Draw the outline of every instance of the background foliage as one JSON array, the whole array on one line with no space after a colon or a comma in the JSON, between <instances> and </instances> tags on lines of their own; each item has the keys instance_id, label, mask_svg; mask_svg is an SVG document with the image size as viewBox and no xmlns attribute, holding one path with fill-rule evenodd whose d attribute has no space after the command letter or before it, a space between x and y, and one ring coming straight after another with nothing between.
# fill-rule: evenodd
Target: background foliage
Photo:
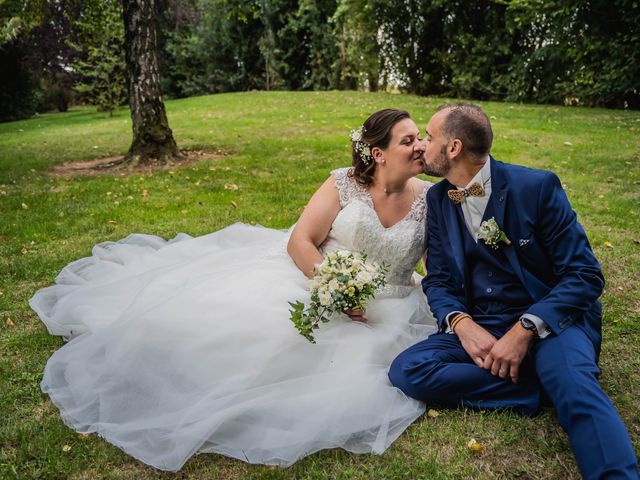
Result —
<instances>
[{"instance_id":1,"label":"background foliage","mask_svg":"<svg viewBox=\"0 0 640 480\"><path fill-rule=\"evenodd\" d=\"M640 2L633 0L368 0L159 0L163 14L158 19L163 44L160 52L165 95L173 98L232 91L285 89L304 90L396 88L411 93L476 99L632 108L640 108ZM122 42L118 2L114 0L3 0L0 5L0 120L20 118L52 108L66 109L70 101L96 103L108 111L125 90L109 91L109 87L125 86L118 51ZM113 72L111 84L106 86L101 72ZM82 84L80 95L74 94L72 84Z\"/></svg>"}]
</instances>

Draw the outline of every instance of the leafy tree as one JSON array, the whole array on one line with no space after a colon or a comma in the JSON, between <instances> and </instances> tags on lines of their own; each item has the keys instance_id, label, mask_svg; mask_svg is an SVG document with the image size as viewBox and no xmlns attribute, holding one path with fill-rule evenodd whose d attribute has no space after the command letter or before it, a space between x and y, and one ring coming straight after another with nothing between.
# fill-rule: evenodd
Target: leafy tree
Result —
<instances>
[{"instance_id":1,"label":"leafy tree","mask_svg":"<svg viewBox=\"0 0 640 480\"><path fill-rule=\"evenodd\" d=\"M43 22L46 9L44 1L31 1L5 0L0 3L0 70L2 74L0 78L0 121L14 120L31 116L37 109L44 98L39 88L39 77L37 71L33 71L27 61L30 50L30 33L33 28Z\"/></svg>"},{"instance_id":2,"label":"leafy tree","mask_svg":"<svg viewBox=\"0 0 640 480\"><path fill-rule=\"evenodd\" d=\"M264 57L258 45L264 29L259 17L259 9L255 3L223 0L196 0L195 7L197 20L195 24L182 27L168 37L166 44L168 59L167 72L172 91L178 96L188 96L201 94L264 88L265 82Z\"/></svg>"},{"instance_id":3,"label":"leafy tree","mask_svg":"<svg viewBox=\"0 0 640 480\"><path fill-rule=\"evenodd\" d=\"M384 61L381 55L378 34L379 25L375 10L375 3L363 0L339 0L332 20L334 24L334 34L338 43L338 57L336 62L340 77L340 87L346 89L367 88L371 91L377 91L380 84ZM386 83L383 78L382 83Z\"/></svg>"},{"instance_id":4,"label":"leafy tree","mask_svg":"<svg viewBox=\"0 0 640 480\"><path fill-rule=\"evenodd\" d=\"M587 2L576 0L514 0L509 3L509 10L516 24L524 29L528 25L525 49L521 55L514 56L514 81L527 75L534 84L527 99L548 102L559 103L566 100L591 105L640 108L640 3L635 0L594 0Z\"/></svg>"},{"instance_id":5,"label":"leafy tree","mask_svg":"<svg viewBox=\"0 0 640 480\"><path fill-rule=\"evenodd\" d=\"M84 2L80 10L72 13L74 26L71 38L67 42L77 55L70 65L77 78L74 89L84 96L86 100L97 106L98 110L109 112L110 117L120 105L125 104L127 99L126 68L124 56L124 29L122 19L122 9L119 0L102 0L91 2Z\"/></svg>"}]
</instances>

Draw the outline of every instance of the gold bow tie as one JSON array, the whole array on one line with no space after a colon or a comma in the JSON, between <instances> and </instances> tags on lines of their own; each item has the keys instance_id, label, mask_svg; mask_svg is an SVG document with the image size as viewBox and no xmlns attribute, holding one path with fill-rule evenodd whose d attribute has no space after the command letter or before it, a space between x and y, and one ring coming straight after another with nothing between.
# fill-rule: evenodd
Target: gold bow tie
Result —
<instances>
[{"instance_id":1,"label":"gold bow tie","mask_svg":"<svg viewBox=\"0 0 640 480\"><path fill-rule=\"evenodd\" d=\"M479 197L485 195L485 191L482 185L478 182L473 182L468 188L460 190L456 189L452 189L447 192L450 199L456 204L461 203L465 198L469 196L474 196Z\"/></svg>"}]
</instances>

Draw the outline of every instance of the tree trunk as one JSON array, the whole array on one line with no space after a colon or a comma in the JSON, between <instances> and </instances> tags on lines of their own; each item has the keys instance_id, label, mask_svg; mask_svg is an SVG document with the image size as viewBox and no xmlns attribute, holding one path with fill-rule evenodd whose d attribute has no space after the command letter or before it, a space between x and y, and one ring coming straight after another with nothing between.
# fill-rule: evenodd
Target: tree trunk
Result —
<instances>
[{"instance_id":1,"label":"tree trunk","mask_svg":"<svg viewBox=\"0 0 640 480\"><path fill-rule=\"evenodd\" d=\"M123 0L123 16L125 31L125 40L126 60L129 77L129 94L133 134L133 141L124 161L136 164L150 163L154 161L164 163L181 157L168 122L162 97L158 64L156 20L157 9L155 0Z\"/></svg>"}]
</instances>

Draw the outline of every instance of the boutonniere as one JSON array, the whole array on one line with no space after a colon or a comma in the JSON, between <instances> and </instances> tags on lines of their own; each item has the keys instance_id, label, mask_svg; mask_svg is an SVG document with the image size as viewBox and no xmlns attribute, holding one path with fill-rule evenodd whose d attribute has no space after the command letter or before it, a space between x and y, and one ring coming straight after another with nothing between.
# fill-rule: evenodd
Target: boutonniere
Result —
<instances>
[{"instance_id":1,"label":"boutonniere","mask_svg":"<svg viewBox=\"0 0 640 480\"><path fill-rule=\"evenodd\" d=\"M507 245L511 245L511 242L503 231L499 227L493 216L491 219L483 221L480 225L479 229L478 238L482 239L486 244L494 249L498 249L499 243L503 242Z\"/></svg>"}]
</instances>

